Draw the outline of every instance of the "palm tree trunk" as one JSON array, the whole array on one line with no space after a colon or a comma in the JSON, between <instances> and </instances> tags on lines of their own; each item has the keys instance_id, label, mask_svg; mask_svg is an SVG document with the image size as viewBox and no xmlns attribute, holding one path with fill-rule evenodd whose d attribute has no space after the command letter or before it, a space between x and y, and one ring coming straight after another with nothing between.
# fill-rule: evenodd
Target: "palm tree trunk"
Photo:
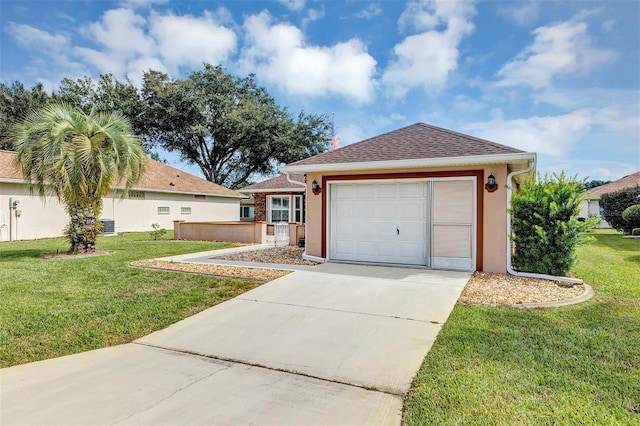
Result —
<instances>
[{"instance_id":1,"label":"palm tree trunk","mask_svg":"<svg viewBox=\"0 0 640 426\"><path fill-rule=\"evenodd\" d=\"M97 235L102 231L102 224L97 219L101 211L102 203L101 199L97 201L83 200L79 203L69 204L67 208L71 219L66 232L71 244L69 251L70 254L83 254L95 252L95 244Z\"/></svg>"}]
</instances>

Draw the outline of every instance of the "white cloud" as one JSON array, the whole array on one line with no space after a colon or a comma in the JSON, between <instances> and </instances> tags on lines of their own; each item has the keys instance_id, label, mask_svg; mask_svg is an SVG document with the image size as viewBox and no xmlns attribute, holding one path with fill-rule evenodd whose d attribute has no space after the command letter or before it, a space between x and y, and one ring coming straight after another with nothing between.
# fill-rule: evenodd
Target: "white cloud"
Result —
<instances>
[{"instance_id":1,"label":"white cloud","mask_svg":"<svg viewBox=\"0 0 640 426\"><path fill-rule=\"evenodd\" d=\"M294 95L313 96L336 95L362 103L372 101L374 94L374 77L376 61L367 52L366 46L357 38L328 47L308 45L302 32L299 28L287 23L273 24L270 14L265 11L258 15L249 16L245 19L246 43L241 55L240 65L247 72L255 72L263 79Z\"/></svg>"},{"instance_id":2,"label":"white cloud","mask_svg":"<svg viewBox=\"0 0 640 426\"><path fill-rule=\"evenodd\" d=\"M277 2L281 4L290 10L294 11L298 11L303 9L305 7L306 1L307 0L277 0Z\"/></svg>"},{"instance_id":3,"label":"white cloud","mask_svg":"<svg viewBox=\"0 0 640 426\"><path fill-rule=\"evenodd\" d=\"M400 30L414 29L423 32L419 34L409 36L394 46L395 59L391 60L382 77L382 81L390 90L393 97L402 97L411 89L415 87L421 87L428 91L441 89L446 83L451 72L457 69L459 54L458 46L464 37L473 31L474 26L470 20L475 13L473 3L468 2L441 0L430 1L425 0L418 2L410 2L400 18L398 23Z\"/></svg>"},{"instance_id":4,"label":"white cloud","mask_svg":"<svg viewBox=\"0 0 640 426\"><path fill-rule=\"evenodd\" d=\"M60 51L67 47L70 41L68 37L60 34L53 34L25 24L16 24L12 22L6 26L6 30L16 41L20 46L28 48L37 48L49 51Z\"/></svg>"},{"instance_id":5,"label":"white cloud","mask_svg":"<svg viewBox=\"0 0 640 426\"><path fill-rule=\"evenodd\" d=\"M594 111L582 109L564 115L556 116L537 116L521 119L504 120L499 113L491 121L471 123L463 126L464 130L473 135L530 152L535 152L552 156L563 156L570 152L576 143L590 131L593 124Z\"/></svg>"},{"instance_id":6,"label":"white cloud","mask_svg":"<svg viewBox=\"0 0 640 426\"><path fill-rule=\"evenodd\" d=\"M226 27L217 24L209 13L205 13L202 17L184 16L152 14L149 24L149 33L157 43L160 56L167 67L176 72L179 66L185 66L198 67L204 62L216 64L226 61L229 54L235 50L237 40L234 32Z\"/></svg>"},{"instance_id":7,"label":"white cloud","mask_svg":"<svg viewBox=\"0 0 640 426\"><path fill-rule=\"evenodd\" d=\"M361 19L369 20L381 14L382 13L382 9L379 3L370 3L366 8L361 10L355 14L355 17Z\"/></svg>"},{"instance_id":8,"label":"white cloud","mask_svg":"<svg viewBox=\"0 0 640 426\"><path fill-rule=\"evenodd\" d=\"M205 62L216 64L226 61L236 47L237 38L232 30L215 22L218 16L226 17L224 10L218 10L215 16L207 11L200 17L188 15L177 16L171 13L163 14L152 12L148 18L136 13L132 10L121 8L106 11L100 21L90 24L85 32L86 37L99 44L101 48L76 47L74 53L95 66L100 73L112 73L118 76L128 76L135 82L140 82L143 73L152 69L177 75L181 67L198 68Z\"/></svg>"},{"instance_id":9,"label":"white cloud","mask_svg":"<svg viewBox=\"0 0 640 426\"><path fill-rule=\"evenodd\" d=\"M520 26L526 27L534 23L538 18L540 2L539 0L528 0L526 1L521 1L501 7L498 10L500 14Z\"/></svg>"},{"instance_id":10,"label":"white cloud","mask_svg":"<svg viewBox=\"0 0 640 426\"><path fill-rule=\"evenodd\" d=\"M534 41L501 69L497 74L501 79L498 84L502 86L515 86L524 85L539 89L550 85L553 79L558 76L575 74L588 71L603 63L611 60L615 57L615 53L611 51L593 48L590 37L588 36L586 23L571 20L548 26L539 27L533 31Z\"/></svg>"},{"instance_id":11,"label":"white cloud","mask_svg":"<svg viewBox=\"0 0 640 426\"><path fill-rule=\"evenodd\" d=\"M315 21L324 17L325 16L324 5L322 8L318 9L310 9L307 11L307 15L303 18L301 24L303 28L307 28L305 27L311 22Z\"/></svg>"}]
</instances>

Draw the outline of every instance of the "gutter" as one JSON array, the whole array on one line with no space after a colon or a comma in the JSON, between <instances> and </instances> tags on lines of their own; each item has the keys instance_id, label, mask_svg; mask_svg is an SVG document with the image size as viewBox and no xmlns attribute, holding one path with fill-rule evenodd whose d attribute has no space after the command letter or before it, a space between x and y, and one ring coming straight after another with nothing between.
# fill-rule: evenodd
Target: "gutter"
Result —
<instances>
[{"instance_id":1,"label":"gutter","mask_svg":"<svg viewBox=\"0 0 640 426\"><path fill-rule=\"evenodd\" d=\"M507 205L508 207L507 214L507 272L512 275L531 278L535 278L566 282L574 284L583 284L582 280L574 278L557 276L550 275L515 271L512 267L511 224L511 217L512 217L510 208L511 206L512 180L515 176L527 173L534 169L536 164L536 158L534 157L529 163L528 167L526 169L510 173L507 177Z\"/></svg>"},{"instance_id":2,"label":"gutter","mask_svg":"<svg viewBox=\"0 0 640 426\"><path fill-rule=\"evenodd\" d=\"M407 169L431 167L438 167L461 166L494 164L507 163L526 163L535 159L535 153L523 152L519 153L450 157L424 158L399 160L390 160L355 162L311 164L287 165L280 167L280 171L288 177L288 173L305 174L311 172L334 172L375 170L382 169L386 170L393 169Z\"/></svg>"}]
</instances>

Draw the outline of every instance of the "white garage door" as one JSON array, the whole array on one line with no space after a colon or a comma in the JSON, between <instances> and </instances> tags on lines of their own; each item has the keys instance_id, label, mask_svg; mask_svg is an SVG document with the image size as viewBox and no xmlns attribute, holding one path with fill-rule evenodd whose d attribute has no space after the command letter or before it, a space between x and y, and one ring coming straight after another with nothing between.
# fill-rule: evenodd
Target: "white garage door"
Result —
<instances>
[{"instance_id":1,"label":"white garage door","mask_svg":"<svg viewBox=\"0 0 640 426\"><path fill-rule=\"evenodd\" d=\"M424 265L435 268L460 269L474 269L473 259L475 206L474 193L475 183L471 178L441 180L335 183L330 185L330 260L416 265Z\"/></svg>"},{"instance_id":2,"label":"white garage door","mask_svg":"<svg viewBox=\"0 0 640 426\"><path fill-rule=\"evenodd\" d=\"M335 184L331 185L331 259L339 260L422 265L426 265L427 223L427 205L426 182L376 183Z\"/></svg>"}]
</instances>

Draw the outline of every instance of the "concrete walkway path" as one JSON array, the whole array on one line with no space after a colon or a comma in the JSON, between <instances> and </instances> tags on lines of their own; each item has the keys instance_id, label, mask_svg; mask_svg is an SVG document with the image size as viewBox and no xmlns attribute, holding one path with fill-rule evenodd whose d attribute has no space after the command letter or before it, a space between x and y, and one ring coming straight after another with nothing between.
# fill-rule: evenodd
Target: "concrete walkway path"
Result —
<instances>
[{"instance_id":1,"label":"concrete walkway path","mask_svg":"<svg viewBox=\"0 0 640 426\"><path fill-rule=\"evenodd\" d=\"M340 264L322 264L311 270L299 270L140 339L133 343L0 370L0 425L22 424L111 424L330 425L398 425L401 420L402 398L409 389L411 381L469 278L469 273Z\"/></svg>"}]
</instances>

